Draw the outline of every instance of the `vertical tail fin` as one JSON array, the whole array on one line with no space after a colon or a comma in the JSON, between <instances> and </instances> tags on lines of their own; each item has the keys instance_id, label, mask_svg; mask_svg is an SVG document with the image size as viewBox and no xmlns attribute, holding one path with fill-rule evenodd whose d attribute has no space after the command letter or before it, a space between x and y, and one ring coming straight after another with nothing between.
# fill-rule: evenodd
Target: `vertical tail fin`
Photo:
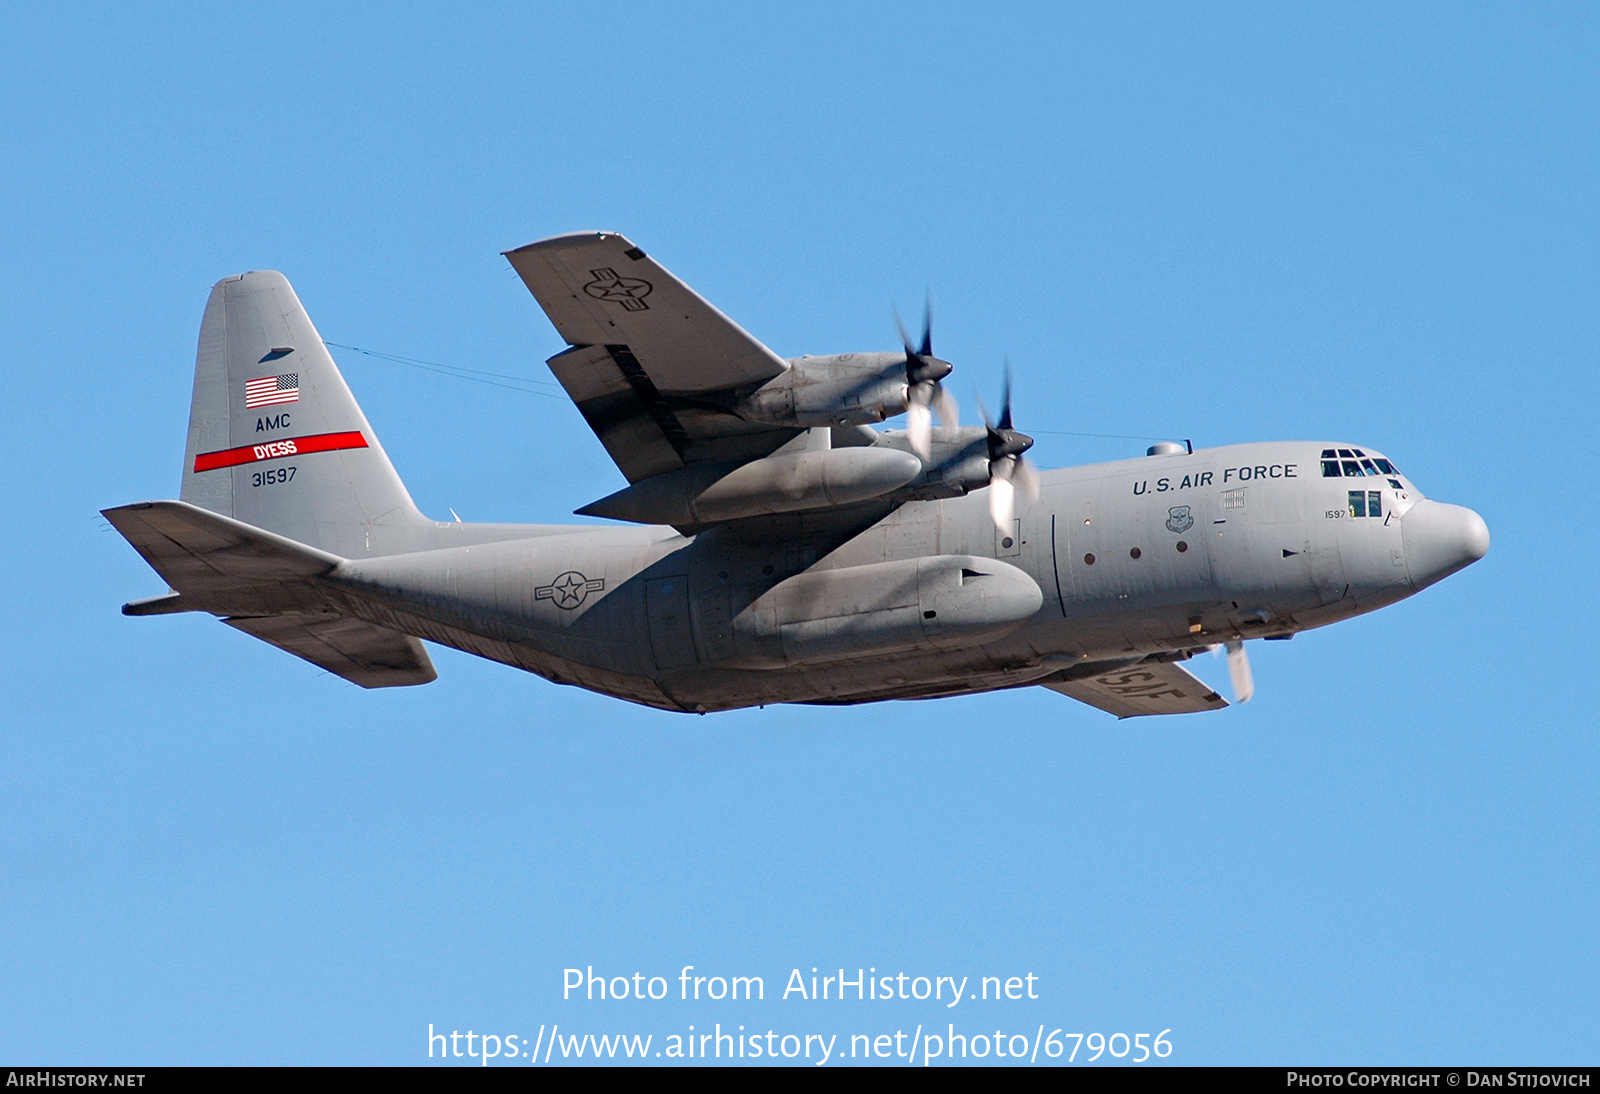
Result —
<instances>
[{"instance_id":1,"label":"vertical tail fin","mask_svg":"<svg viewBox=\"0 0 1600 1094\"><path fill-rule=\"evenodd\" d=\"M415 506L287 279L275 271L257 271L226 278L214 285L202 321L180 498L184 501L346 558L388 553L410 539L409 532L427 522Z\"/></svg>"}]
</instances>

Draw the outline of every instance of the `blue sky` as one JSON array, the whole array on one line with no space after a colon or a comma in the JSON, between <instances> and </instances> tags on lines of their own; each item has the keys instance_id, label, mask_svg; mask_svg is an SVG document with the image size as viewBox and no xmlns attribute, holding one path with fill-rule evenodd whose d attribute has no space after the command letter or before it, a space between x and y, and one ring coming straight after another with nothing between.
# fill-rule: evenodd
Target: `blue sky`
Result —
<instances>
[{"instance_id":1,"label":"blue sky","mask_svg":"<svg viewBox=\"0 0 1600 1094\"><path fill-rule=\"evenodd\" d=\"M426 1026L533 1037L541 1025L665 1036L720 1024L851 1036L954 1021L958 1031L1172 1032L1173 1063L1595 1062L1600 828L1591 651L1597 364L1597 19L1585 5L1013 6L572 6L549 10L291 5L254 9L178 5L9 7L0 22L0 322L12 395L0 405L6 484L0 756L0 1059L33 1063L412 1063L426 1060ZM592 227L623 231L781 354L894 348L891 304L913 315L930 289L956 396L996 401L1003 357L1015 364L1017 417L1045 467L1126 457L1153 439L1345 438L1386 451L1432 496L1478 509L1494 534L1487 559L1406 603L1254 652L1257 698L1220 714L1122 723L1041 689L927 703L678 716L644 710L440 649L436 684L369 694L200 616L122 619L118 605L164 587L96 511L176 494L199 317L212 282L250 267L284 270L328 340L537 380L561 342L498 252L546 235ZM570 404L335 351L346 376L423 511L473 520L556 521L623 482ZM814 1006L776 998L793 967L1038 978L1039 997L961 1013L920 1002ZM562 1001L564 967L673 977L691 963L704 974L764 976L760 1005Z\"/></svg>"}]
</instances>

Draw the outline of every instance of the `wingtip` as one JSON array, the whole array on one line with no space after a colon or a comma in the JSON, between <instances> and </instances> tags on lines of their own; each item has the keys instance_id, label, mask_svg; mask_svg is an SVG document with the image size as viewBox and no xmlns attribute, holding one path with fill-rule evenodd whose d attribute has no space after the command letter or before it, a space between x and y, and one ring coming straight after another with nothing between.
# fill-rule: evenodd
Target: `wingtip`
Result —
<instances>
[{"instance_id":1,"label":"wingtip","mask_svg":"<svg viewBox=\"0 0 1600 1094\"><path fill-rule=\"evenodd\" d=\"M154 507L157 502L148 500L113 506L100 510L101 515L110 518L111 514L129 511L146 510Z\"/></svg>"},{"instance_id":2,"label":"wingtip","mask_svg":"<svg viewBox=\"0 0 1600 1094\"><path fill-rule=\"evenodd\" d=\"M617 231L592 230L559 234L539 239L524 245L500 252L507 257L541 248L582 241L593 241L598 242L614 239L622 241L631 247L633 243Z\"/></svg>"},{"instance_id":3,"label":"wingtip","mask_svg":"<svg viewBox=\"0 0 1600 1094\"><path fill-rule=\"evenodd\" d=\"M137 617L179 613L193 610L190 605L183 602L179 592L173 591L163 595L131 601L122 605L121 612L124 616Z\"/></svg>"}]
</instances>

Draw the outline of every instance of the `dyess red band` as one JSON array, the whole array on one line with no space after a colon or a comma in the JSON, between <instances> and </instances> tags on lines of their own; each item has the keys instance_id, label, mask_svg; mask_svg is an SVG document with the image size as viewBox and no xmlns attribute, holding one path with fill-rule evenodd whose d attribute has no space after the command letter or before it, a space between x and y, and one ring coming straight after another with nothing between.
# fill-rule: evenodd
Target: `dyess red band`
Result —
<instances>
[{"instance_id":1,"label":"dyess red band","mask_svg":"<svg viewBox=\"0 0 1600 1094\"><path fill-rule=\"evenodd\" d=\"M347 431L286 439L196 455L194 471L199 472L265 460L271 460L309 453L347 449L367 448L368 444L360 431Z\"/></svg>"}]
</instances>

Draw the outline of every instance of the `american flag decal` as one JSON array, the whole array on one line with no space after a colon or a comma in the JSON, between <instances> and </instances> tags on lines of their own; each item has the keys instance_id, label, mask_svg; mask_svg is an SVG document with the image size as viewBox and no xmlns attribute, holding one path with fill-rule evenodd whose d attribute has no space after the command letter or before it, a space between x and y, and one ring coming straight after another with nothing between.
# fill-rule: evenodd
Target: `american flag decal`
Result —
<instances>
[{"instance_id":1,"label":"american flag decal","mask_svg":"<svg viewBox=\"0 0 1600 1094\"><path fill-rule=\"evenodd\" d=\"M299 378L297 372L248 380L245 386L246 409L270 405L297 402L299 397Z\"/></svg>"}]
</instances>

